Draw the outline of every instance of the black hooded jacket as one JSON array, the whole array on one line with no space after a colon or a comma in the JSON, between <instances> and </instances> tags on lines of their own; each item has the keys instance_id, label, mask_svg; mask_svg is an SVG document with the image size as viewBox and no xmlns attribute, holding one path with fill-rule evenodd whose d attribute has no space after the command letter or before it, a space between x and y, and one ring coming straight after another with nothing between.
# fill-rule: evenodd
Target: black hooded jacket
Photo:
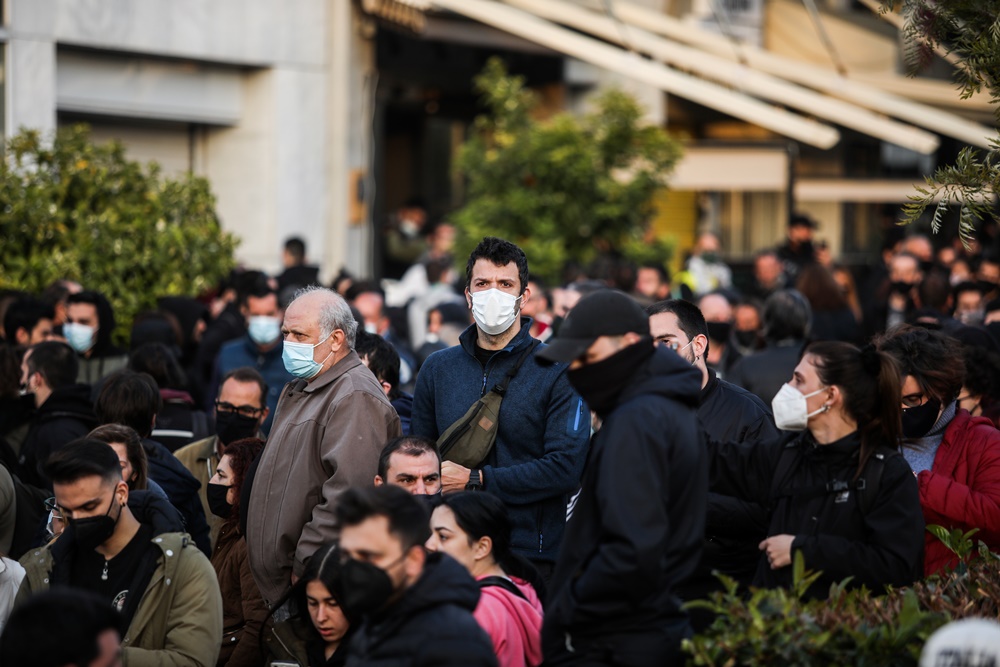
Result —
<instances>
[{"instance_id":1,"label":"black hooded jacket","mask_svg":"<svg viewBox=\"0 0 1000 667\"><path fill-rule=\"evenodd\" d=\"M706 450L695 413L702 384L699 371L671 351L659 347L623 390L591 444L579 498L568 523L550 589L543 630L543 646L547 660L562 650L568 633L576 643L604 636L662 635L664 627L685 619L673 589L693 571L698 560L704 531L707 488Z\"/></svg>"},{"instance_id":2,"label":"black hooded jacket","mask_svg":"<svg viewBox=\"0 0 1000 667\"><path fill-rule=\"evenodd\" d=\"M385 610L365 619L350 643L347 667L463 667L496 666L497 662L490 639L472 616L480 595L478 584L459 563L443 553L428 554L423 573L416 583L406 590L401 598Z\"/></svg>"},{"instance_id":3,"label":"black hooded jacket","mask_svg":"<svg viewBox=\"0 0 1000 667\"><path fill-rule=\"evenodd\" d=\"M766 443L746 444L710 442L712 490L752 500L769 508L768 536L793 535L792 551L802 552L807 569L824 573L808 592L811 597L827 597L830 584L853 576L852 586L864 585L876 592L887 586L907 586L920 577L923 571L924 522L916 479L902 455L887 455L878 482L867 478L876 475L870 462L862 473L866 490L859 490L855 481L861 442L856 432L828 445L819 445L807 430ZM792 567L771 570L765 555L761 555L753 584L764 587L791 586ZM778 466L783 452L789 458L786 465ZM875 497L862 499L874 489Z\"/></svg>"},{"instance_id":4,"label":"black hooded jacket","mask_svg":"<svg viewBox=\"0 0 1000 667\"><path fill-rule=\"evenodd\" d=\"M42 488L51 488L51 484L43 471L43 466L51 455L73 440L84 436L99 424L90 399L91 388L83 383L55 389L35 413L19 457L20 477L23 482Z\"/></svg>"}]
</instances>

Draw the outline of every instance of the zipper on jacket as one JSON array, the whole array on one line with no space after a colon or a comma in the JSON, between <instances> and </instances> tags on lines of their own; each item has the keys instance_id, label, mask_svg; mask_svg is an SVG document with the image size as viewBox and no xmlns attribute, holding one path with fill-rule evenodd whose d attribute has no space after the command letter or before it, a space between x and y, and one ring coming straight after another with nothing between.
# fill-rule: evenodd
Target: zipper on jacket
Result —
<instances>
[{"instance_id":1,"label":"zipper on jacket","mask_svg":"<svg viewBox=\"0 0 1000 667\"><path fill-rule=\"evenodd\" d=\"M541 506L539 506L537 512L538 536L538 551L540 555L543 550L543 529L542 527L543 511Z\"/></svg>"}]
</instances>

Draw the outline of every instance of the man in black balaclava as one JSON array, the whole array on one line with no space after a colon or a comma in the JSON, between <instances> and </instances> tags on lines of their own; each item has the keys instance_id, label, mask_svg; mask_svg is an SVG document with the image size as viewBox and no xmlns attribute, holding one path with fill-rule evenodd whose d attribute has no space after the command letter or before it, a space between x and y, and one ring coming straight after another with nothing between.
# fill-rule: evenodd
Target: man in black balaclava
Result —
<instances>
[{"instance_id":1,"label":"man in black balaclava","mask_svg":"<svg viewBox=\"0 0 1000 667\"><path fill-rule=\"evenodd\" d=\"M691 634L689 620L674 592L678 584L692 573L698 561L705 524L708 469L696 416L701 386L701 373L670 349L654 347L645 311L623 292L607 290L584 297L568 315L553 342L537 354L540 359L571 364L566 378L604 423L593 439L579 497L572 511L552 579L542 636L545 665L607 664L613 656L616 665L640 667L680 663L680 641Z\"/></svg>"}]
</instances>

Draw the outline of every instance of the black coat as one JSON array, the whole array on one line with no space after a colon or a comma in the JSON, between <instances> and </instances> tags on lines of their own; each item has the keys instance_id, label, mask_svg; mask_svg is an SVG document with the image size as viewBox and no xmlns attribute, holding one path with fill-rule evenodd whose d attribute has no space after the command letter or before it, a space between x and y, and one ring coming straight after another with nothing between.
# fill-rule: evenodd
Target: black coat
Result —
<instances>
[{"instance_id":1,"label":"black coat","mask_svg":"<svg viewBox=\"0 0 1000 667\"><path fill-rule=\"evenodd\" d=\"M382 612L365 619L350 642L347 663L348 667L418 667L472 667L497 665L491 641L471 614L479 601L479 587L462 565L444 554L429 554L421 577L408 589L398 601Z\"/></svg>"},{"instance_id":2,"label":"black coat","mask_svg":"<svg viewBox=\"0 0 1000 667\"><path fill-rule=\"evenodd\" d=\"M790 341L786 343L771 344L763 350L742 358L732 369L726 379L756 395L768 406L783 384L791 380L794 370L799 361L804 343Z\"/></svg>"},{"instance_id":3,"label":"black coat","mask_svg":"<svg viewBox=\"0 0 1000 667\"><path fill-rule=\"evenodd\" d=\"M698 561L704 530L707 484L706 452L695 412L701 387L701 376L697 369L670 351L658 348L648 362L635 374L593 438L578 500L568 523L551 584L543 630L543 648L547 661L564 651L567 633L576 645L612 637L621 637L621 645L640 645L651 635L663 636L664 628L680 621L686 626L686 617L674 595L677 584L693 571ZM646 657L656 665L657 654Z\"/></svg>"},{"instance_id":4,"label":"black coat","mask_svg":"<svg viewBox=\"0 0 1000 667\"><path fill-rule=\"evenodd\" d=\"M753 500L770 508L768 535L794 534L793 551L802 551L807 569L825 573L808 592L813 597L827 597L830 584L853 576L852 586L865 585L876 593L888 585L905 587L922 576L924 524L916 479L902 455L887 456L879 483L865 482L879 488L864 510L859 491L852 484L849 491L824 491L825 484L835 481L851 483L857 470L860 440L856 432L828 445L818 445L807 430L768 443L746 444L710 442L712 489ZM762 553L753 583L766 587L791 586L791 566L773 571ZM780 457L790 442L788 473L775 480Z\"/></svg>"},{"instance_id":5,"label":"black coat","mask_svg":"<svg viewBox=\"0 0 1000 667\"><path fill-rule=\"evenodd\" d=\"M33 418L19 457L20 477L23 482L42 488L51 488L51 484L43 470L43 466L51 455L73 440L84 436L99 424L90 401L91 389L89 385L78 384L56 389L38 409Z\"/></svg>"},{"instance_id":6,"label":"black coat","mask_svg":"<svg viewBox=\"0 0 1000 667\"><path fill-rule=\"evenodd\" d=\"M143 447L147 456L149 478L161 486L172 504L182 516L186 532L190 534L197 547L209 557L211 553L210 533L199 493L201 484L166 447L155 441L144 438Z\"/></svg>"},{"instance_id":7,"label":"black coat","mask_svg":"<svg viewBox=\"0 0 1000 667\"><path fill-rule=\"evenodd\" d=\"M766 535L768 516L766 507L736 497L710 492L708 498L705 541L701 560L696 571L679 589L679 596L685 600L699 599L722 586L712 571L717 570L748 585L755 574L759 557L758 545ZM709 439L722 442L768 442L779 437L780 433L774 424L770 409L755 395L731 383L719 380L710 369L710 380L702 390L698 419Z\"/></svg>"}]
</instances>

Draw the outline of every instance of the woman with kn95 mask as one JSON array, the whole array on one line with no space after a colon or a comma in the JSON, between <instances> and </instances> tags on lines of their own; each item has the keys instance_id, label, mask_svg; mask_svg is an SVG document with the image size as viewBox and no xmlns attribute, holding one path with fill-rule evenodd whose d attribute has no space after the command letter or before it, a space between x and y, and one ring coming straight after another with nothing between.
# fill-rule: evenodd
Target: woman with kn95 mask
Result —
<instances>
[{"instance_id":1,"label":"woman with kn95 mask","mask_svg":"<svg viewBox=\"0 0 1000 667\"><path fill-rule=\"evenodd\" d=\"M888 586L906 586L922 576L924 524L915 477L905 459L896 450L901 431L900 403L889 398L899 396L899 374L895 359L869 345L862 350L844 342L818 342L806 347L790 381L786 383L771 402L777 428L787 432L774 441L754 443L710 443L711 491L756 502L769 510L766 538L759 545L761 556L753 583L761 587L790 587L795 552L802 553L806 569L824 573L808 590L809 597L826 598L831 584L852 576L851 587L864 585L877 592Z\"/></svg>"}]
</instances>

